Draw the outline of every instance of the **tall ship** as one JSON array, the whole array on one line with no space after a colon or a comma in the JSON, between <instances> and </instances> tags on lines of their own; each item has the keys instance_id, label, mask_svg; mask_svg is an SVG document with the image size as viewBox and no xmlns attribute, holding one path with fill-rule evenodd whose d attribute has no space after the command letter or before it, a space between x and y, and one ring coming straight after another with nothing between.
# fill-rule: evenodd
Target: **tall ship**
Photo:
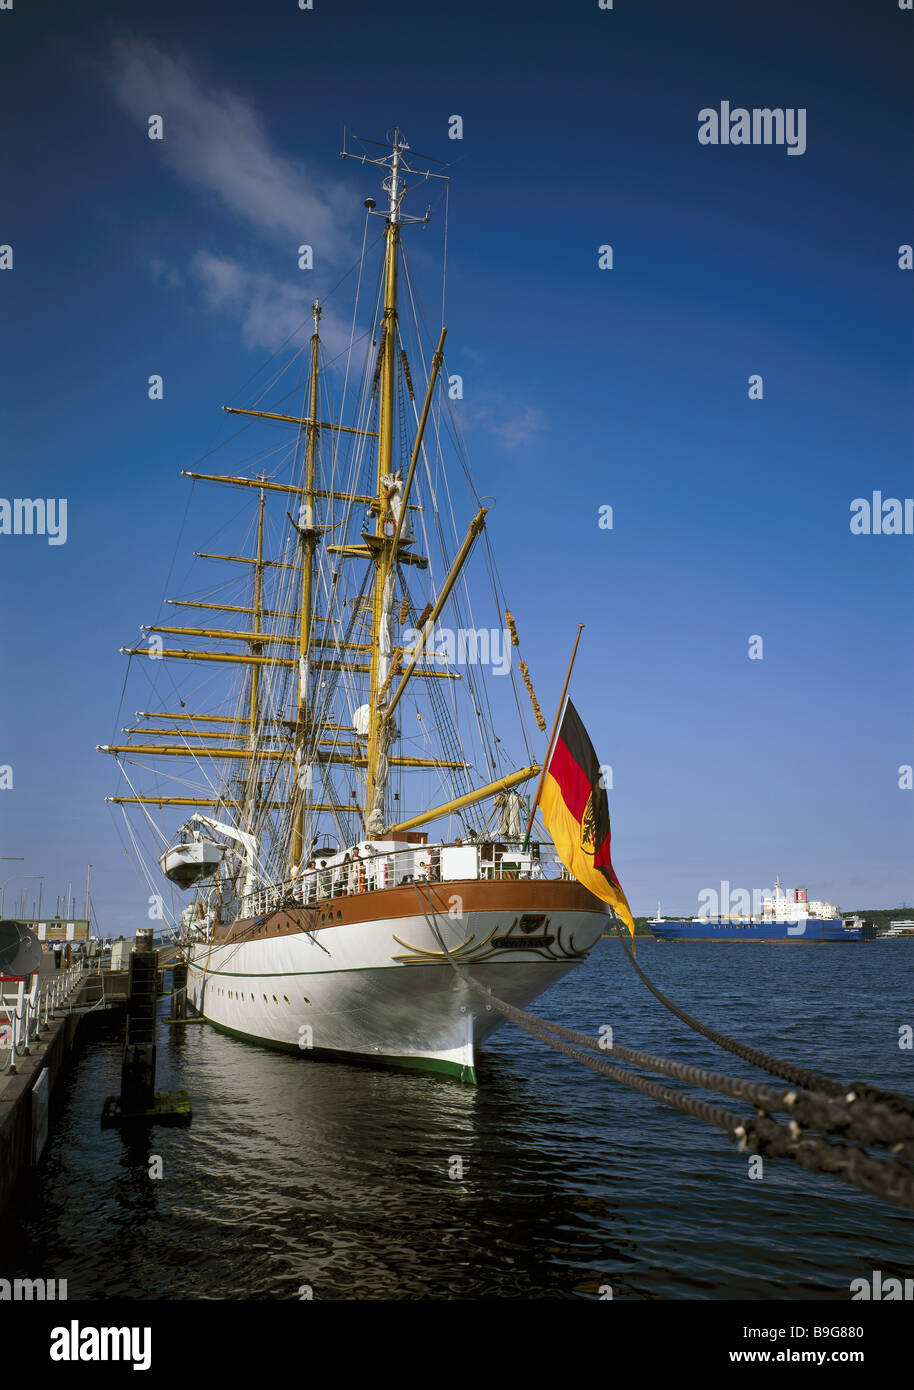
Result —
<instances>
[{"instance_id":1,"label":"tall ship","mask_svg":"<svg viewBox=\"0 0 914 1390\"><path fill-rule=\"evenodd\" d=\"M171 922L188 959L188 1003L213 1025L245 1039L325 1056L443 1071L474 1082L477 1050L504 1018L466 984L465 972L498 997L523 1007L584 961L611 919L607 905L566 870L543 831L528 825L532 781L541 771L533 745L546 728L487 533L489 502L478 495L468 469L453 402L460 393L444 365L445 328L430 330L418 303L427 254L409 267L406 230L429 223L403 207L409 185L446 188L446 175L423 157L420 165L397 130L383 147L357 141L343 156L378 171L384 202L366 198L362 248L343 287L313 305L308 344L270 362L239 404L222 407L238 432L218 445L221 459L247 445L243 471L186 471L217 543L196 553L188 569L197 584L165 605L138 645L122 649L148 692L125 741L100 747L117 760L122 782L112 797L154 915Z\"/></svg>"},{"instance_id":2,"label":"tall ship","mask_svg":"<svg viewBox=\"0 0 914 1390\"><path fill-rule=\"evenodd\" d=\"M858 917L843 919L837 905L823 900L809 900L807 890L803 888L785 891L777 878L770 893L761 896L760 910L757 914L703 915L685 919L665 918L660 915L648 922L654 939L663 941L714 942L812 943L869 941L876 938L875 928Z\"/></svg>"}]
</instances>

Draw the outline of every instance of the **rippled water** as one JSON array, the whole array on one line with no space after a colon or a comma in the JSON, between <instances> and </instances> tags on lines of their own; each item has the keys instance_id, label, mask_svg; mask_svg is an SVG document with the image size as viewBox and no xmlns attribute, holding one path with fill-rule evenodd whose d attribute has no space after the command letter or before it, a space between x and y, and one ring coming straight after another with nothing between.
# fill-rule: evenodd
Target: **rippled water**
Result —
<instances>
[{"instance_id":1,"label":"rippled water","mask_svg":"<svg viewBox=\"0 0 914 1390\"><path fill-rule=\"evenodd\" d=\"M614 1298L848 1298L851 1279L871 1273L914 1275L914 1216L837 1182L777 1161L756 1181L725 1135L586 1071L508 1024L487 1044L473 1089L443 1077L319 1062L242 1043L200 1024L160 1030L158 1088L189 1090L195 1113L189 1130L158 1128L133 1143L98 1125L103 1099L119 1089L120 1047L116 1040L89 1042L58 1093L64 1100L41 1164L0 1231L0 1274L67 1278L69 1298L296 1298L307 1284L316 1298L597 1297L600 1286L611 1285ZM668 994L698 1017L754 1044L845 1079L862 1078L914 1095L914 1056L898 1047L899 1026L914 1022L914 948L908 943L812 946L668 945L646 941L638 945L638 962ZM633 974L617 942L604 941L586 964L533 1006L545 1017L591 1030L609 1022L619 1042L749 1076L759 1074L687 1030L657 1004ZM162 1179L147 1176L152 1154L163 1159Z\"/></svg>"}]
</instances>

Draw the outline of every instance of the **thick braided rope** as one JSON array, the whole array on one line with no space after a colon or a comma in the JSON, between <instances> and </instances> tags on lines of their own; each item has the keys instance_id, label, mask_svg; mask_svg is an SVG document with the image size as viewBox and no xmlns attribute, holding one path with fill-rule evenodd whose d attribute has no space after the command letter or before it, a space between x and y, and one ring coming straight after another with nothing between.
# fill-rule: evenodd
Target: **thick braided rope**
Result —
<instances>
[{"instance_id":1,"label":"thick braided rope","mask_svg":"<svg viewBox=\"0 0 914 1390\"><path fill-rule=\"evenodd\" d=\"M789 1158L811 1171L829 1173L867 1192L914 1209L914 1170L902 1163L874 1159L857 1147L829 1142L819 1136L804 1136L795 1118L783 1126L764 1113L749 1120L610 1063L600 1057L590 1056L570 1044L574 1040L595 1051L606 1051L598 1039L542 1020L498 998L454 960L435 924L430 885L428 911L417 883L415 889L423 915L451 967L467 986L495 1010L556 1051L606 1077L726 1131L733 1142L763 1156ZM763 1110L786 1109L797 1112L806 1100L827 1120L835 1118L823 1098L786 1093L615 1045L612 1050L624 1059L704 1087L751 1100ZM896 1152L908 1145L895 1145Z\"/></svg>"},{"instance_id":2,"label":"thick braided rope","mask_svg":"<svg viewBox=\"0 0 914 1390\"><path fill-rule=\"evenodd\" d=\"M873 1105L861 1100L834 1099L801 1090L780 1090L673 1060L659 1057L615 1043L609 1047L599 1039L555 1023L537 1020L545 1028L557 1036L585 1048L611 1052L622 1060L707 1090L713 1090L748 1102L763 1112L786 1111L799 1125L868 1145L877 1144L891 1148L896 1155L914 1158L914 1120L883 1105ZM506 1003L506 1015L516 1022L533 1017Z\"/></svg>"},{"instance_id":3,"label":"thick braided rope","mask_svg":"<svg viewBox=\"0 0 914 1390\"><path fill-rule=\"evenodd\" d=\"M702 1024L672 1002L652 983L640 968L621 930L619 923L615 922L615 929L634 969L647 988L667 1009L688 1026L725 1049L768 1072L799 1085L808 1091L818 1091L830 1096L845 1096L849 1093L884 1105L895 1111L914 1117L914 1102L909 1097L860 1082L843 1083L774 1057L764 1052L741 1043L714 1029Z\"/></svg>"}]
</instances>

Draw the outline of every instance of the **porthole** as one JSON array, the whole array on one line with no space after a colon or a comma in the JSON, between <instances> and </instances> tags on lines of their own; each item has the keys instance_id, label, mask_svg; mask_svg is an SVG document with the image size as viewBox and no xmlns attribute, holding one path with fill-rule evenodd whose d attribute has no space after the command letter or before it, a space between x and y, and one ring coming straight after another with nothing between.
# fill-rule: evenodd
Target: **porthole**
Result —
<instances>
[{"instance_id":1,"label":"porthole","mask_svg":"<svg viewBox=\"0 0 914 1390\"><path fill-rule=\"evenodd\" d=\"M290 1000L285 996L283 996L285 1002L288 1006L290 1004Z\"/></svg>"},{"instance_id":2,"label":"porthole","mask_svg":"<svg viewBox=\"0 0 914 1390\"><path fill-rule=\"evenodd\" d=\"M276 996L274 995L271 997L273 998L273 1002L278 1004L278 1000Z\"/></svg>"}]
</instances>

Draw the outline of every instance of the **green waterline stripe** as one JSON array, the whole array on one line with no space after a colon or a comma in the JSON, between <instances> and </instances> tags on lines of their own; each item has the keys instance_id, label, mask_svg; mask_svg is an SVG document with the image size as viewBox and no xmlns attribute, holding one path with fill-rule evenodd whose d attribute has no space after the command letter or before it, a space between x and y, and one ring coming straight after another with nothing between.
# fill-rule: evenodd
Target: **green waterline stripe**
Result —
<instances>
[{"instance_id":1,"label":"green waterline stripe","mask_svg":"<svg viewBox=\"0 0 914 1390\"><path fill-rule=\"evenodd\" d=\"M355 1064L392 1066L405 1069L427 1071L452 1076L471 1085L477 1084L475 1067L443 1059L382 1054L373 1054L313 1048L300 1048L297 1043L289 1043L240 1031L206 1017L205 1021L218 1031L245 1042L252 1042L271 1048L299 1054L306 1053L313 1059L342 1061Z\"/></svg>"}]
</instances>

